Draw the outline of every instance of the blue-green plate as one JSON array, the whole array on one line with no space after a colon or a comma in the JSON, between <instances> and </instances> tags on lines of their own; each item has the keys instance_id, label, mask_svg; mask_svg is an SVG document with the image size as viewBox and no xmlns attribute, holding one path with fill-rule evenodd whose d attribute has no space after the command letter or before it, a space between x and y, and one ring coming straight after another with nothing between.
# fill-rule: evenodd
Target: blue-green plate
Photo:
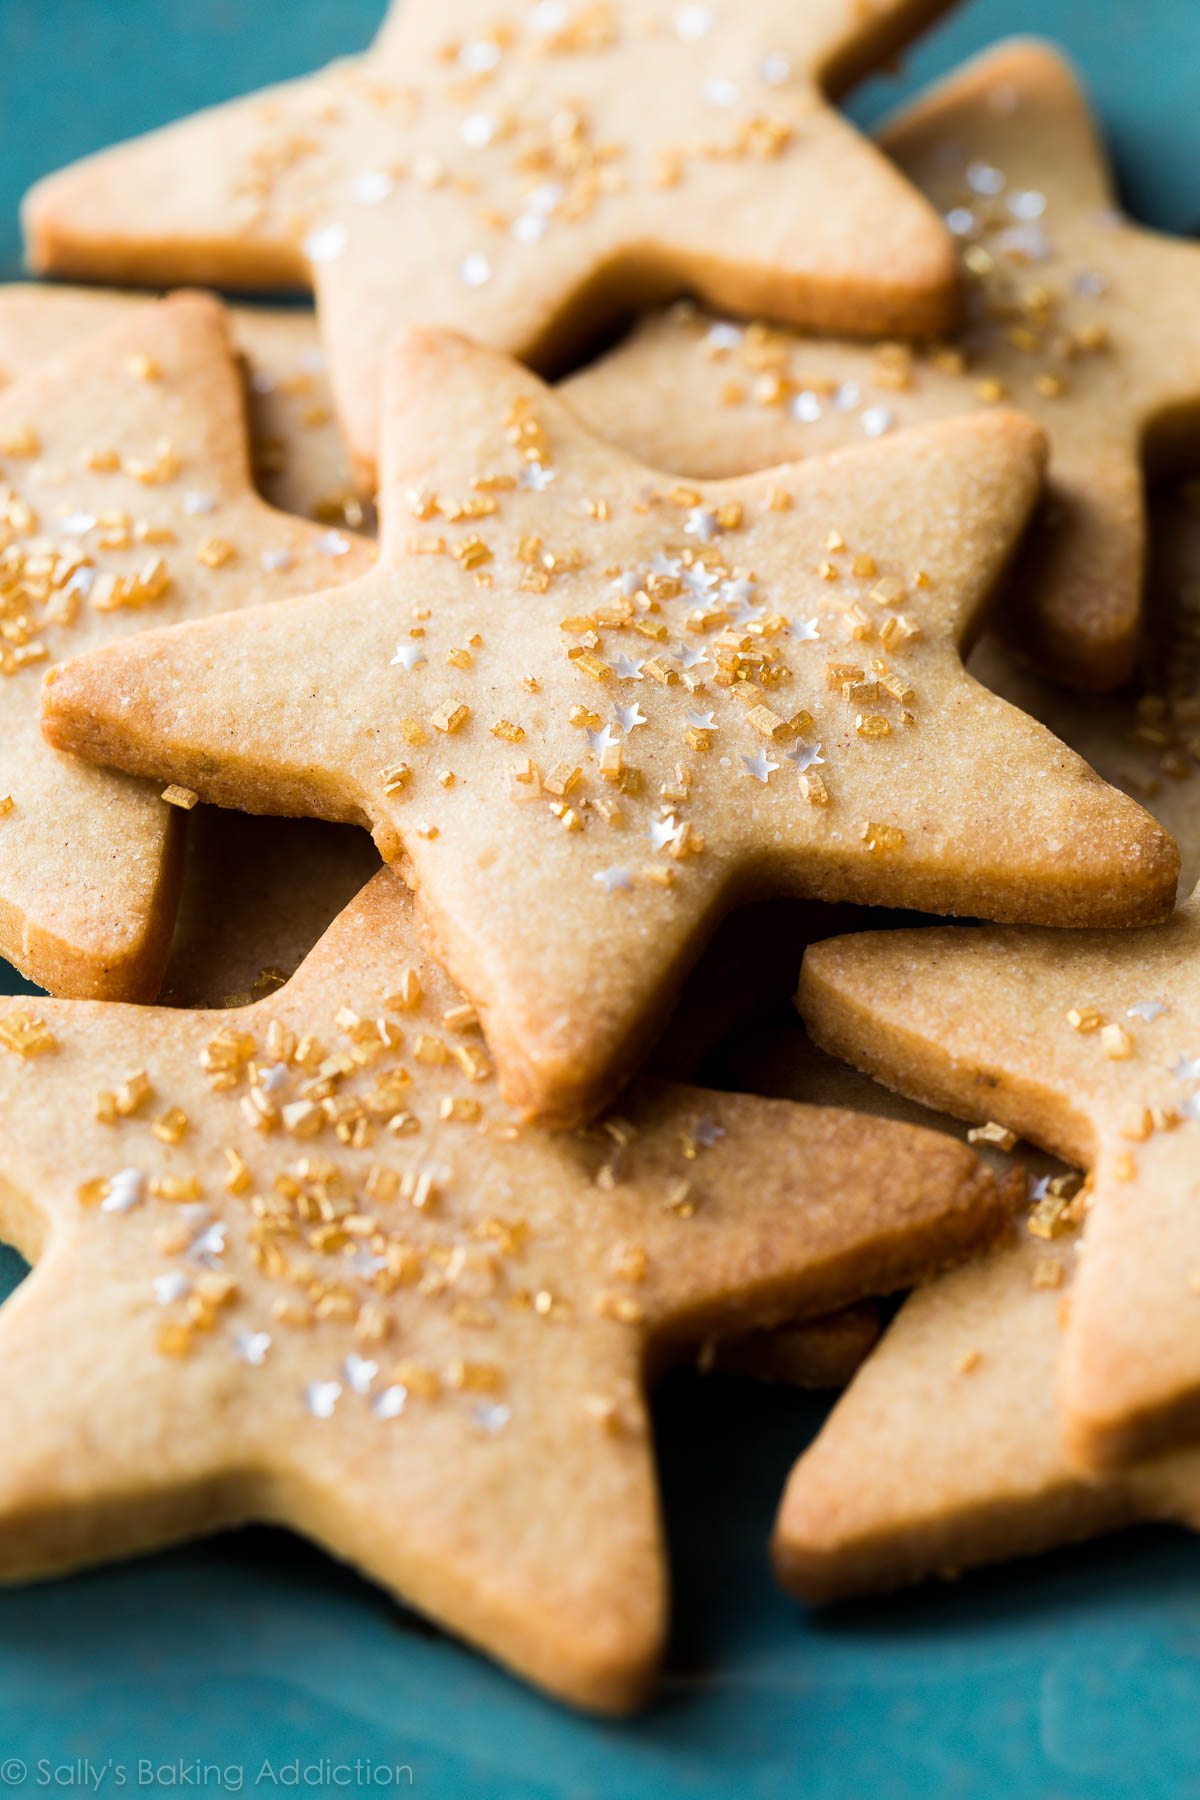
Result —
<instances>
[{"instance_id":1,"label":"blue-green plate","mask_svg":"<svg viewBox=\"0 0 1200 1800\"><path fill-rule=\"evenodd\" d=\"M1148 1531L830 1617L808 1615L773 1588L764 1548L788 1465L819 1423L821 1407L793 1394L679 1375L659 1395L658 1421L676 1597L674 1640L660 1703L633 1724L596 1723L563 1712L424 1625L321 1555L276 1533L246 1532L124 1567L0 1596L0 1788L100 1793L354 1788L452 1796L745 1800L1009 1796L1067 1800L1200 1795L1200 1550L1180 1533ZM381 7L373 0L0 0L0 277L19 273L18 199L33 178L72 157L231 94L309 69L368 40ZM1112 139L1130 208L1151 223L1183 232L1200 227L1200 0L978 0L924 46L898 82L878 83L855 104L865 121L967 53L1011 32L1038 31L1060 38L1090 77ZM17 1258L0 1251L0 1293L20 1280Z\"/></svg>"}]
</instances>

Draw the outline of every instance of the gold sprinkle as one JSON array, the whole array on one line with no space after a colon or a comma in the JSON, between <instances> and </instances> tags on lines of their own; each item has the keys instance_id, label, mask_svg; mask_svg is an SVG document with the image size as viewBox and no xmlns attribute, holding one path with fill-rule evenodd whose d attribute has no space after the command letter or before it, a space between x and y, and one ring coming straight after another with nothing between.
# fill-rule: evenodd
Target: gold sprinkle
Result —
<instances>
[{"instance_id":1,"label":"gold sprinkle","mask_svg":"<svg viewBox=\"0 0 1200 1800\"><path fill-rule=\"evenodd\" d=\"M173 1107L154 1121L151 1127L153 1135L165 1144L174 1145L179 1143L187 1132L189 1122L186 1114L180 1107Z\"/></svg>"},{"instance_id":2,"label":"gold sprinkle","mask_svg":"<svg viewBox=\"0 0 1200 1800\"><path fill-rule=\"evenodd\" d=\"M1089 1006L1084 1008L1071 1008L1066 1015L1067 1023L1075 1030L1082 1033L1097 1031L1103 1023L1103 1015L1097 1008Z\"/></svg>"},{"instance_id":3,"label":"gold sprinkle","mask_svg":"<svg viewBox=\"0 0 1200 1800\"><path fill-rule=\"evenodd\" d=\"M174 1359L181 1359L189 1356L192 1346L192 1328L185 1323L174 1322L162 1325L157 1332L156 1347L161 1355Z\"/></svg>"},{"instance_id":4,"label":"gold sprinkle","mask_svg":"<svg viewBox=\"0 0 1200 1800\"><path fill-rule=\"evenodd\" d=\"M235 547L226 539L213 537L204 540L197 548L195 552L196 559L202 564L213 569L223 567L235 558L237 553Z\"/></svg>"},{"instance_id":5,"label":"gold sprinkle","mask_svg":"<svg viewBox=\"0 0 1200 1800\"><path fill-rule=\"evenodd\" d=\"M379 771L379 778L386 795L392 796L402 791L410 782L412 775L411 767L404 763L399 762L388 764Z\"/></svg>"},{"instance_id":6,"label":"gold sprinkle","mask_svg":"<svg viewBox=\"0 0 1200 1800\"><path fill-rule=\"evenodd\" d=\"M1120 1024L1110 1024L1103 1027L1100 1032L1100 1040L1105 1056L1111 1060L1125 1060L1133 1056L1134 1044L1131 1036Z\"/></svg>"},{"instance_id":7,"label":"gold sprinkle","mask_svg":"<svg viewBox=\"0 0 1200 1800\"><path fill-rule=\"evenodd\" d=\"M985 1144L1007 1152L1013 1149L1017 1141L1017 1136L1013 1131L994 1121L990 1121L980 1126L970 1129L967 1134L968 1143L974 1144Z\"/></svg>"},{"instance_id":8,"label":"gold sprinkle","mask_svg":"<svg viewBox=\"0 0 1200 1800\"><path fill-rule=\"evenodd\" d=\"M445 700L431 716L431 722L435 729L446 734L456 734L467 722L471 715L470 708L464 703L452 700Z\"/></svg>"},{"instance_id":9,"label":"gold sprinkle","mask_svg":"<svg viewBox=\"0 0 1200 1800\"><path fill-rule=\"evenodd\" d=\"M185 811L191 811L198 803L198 796L196 792L178 784L171 784L162 791L161 799L168 804Z\"/></svg>"},{"instance_id":10,"label":"gold sprinkle","mask_svg":"<svg viewBox=\"0 0 1200 1800\"><path fill-rule=\"evenodd\" d=\"M860 714L856 716L855 727L857 735L868 740L878 739L891 734L891 724L887 717L881 714Z\"/></svg>"},{"instance_id":11,"label":"gold sprinkle","mask_svg":"<svg viewBox=\"0 0 1200 1800\"><path fill-rule=\"evenodd\" d=\"M872 853L894 852L904 847L906 840L904 831L899 827L867 821L862 828L862 840Z\"/></svg>"},{"instance_id":12,"label":"gold sprinkle","mask_svg":"<svg viewBox=\"0 0 1200 1800\"><path fill-rule=\"evenodd\" d=\"M58 1043L45 1021L33 1014L20 1011L12 1011L0 1018L0 1047L10 1050L24 1059L32 1058L55 1051L58 1047Z\"/></svg>"},{"instance_id":13,"label":"gold sprinkle","mask_svg":"<svg viewBox=\"0 0 1200 1800\"><path fill-rule=\"evenodd\" d=\"M41 443L37 433L29 423L21 423L8 430L0 439L0 455L15 458L32 458L41 454Z\"/></svg>"}]
</instances>

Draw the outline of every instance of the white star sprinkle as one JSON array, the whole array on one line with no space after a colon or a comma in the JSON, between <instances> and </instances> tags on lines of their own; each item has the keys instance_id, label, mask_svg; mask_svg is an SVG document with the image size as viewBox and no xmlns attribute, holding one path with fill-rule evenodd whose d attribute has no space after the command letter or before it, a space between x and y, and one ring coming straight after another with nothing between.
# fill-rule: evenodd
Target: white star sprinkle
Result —
<instances>
[{"instance_id":1,"label":"white star sprinkle","mask_svg":"<svg viewBox=\"0 0 1200 1800\"><path fill-rule=\"evenodd\" d=\"M815 766L824 764L825 760L820 753L822 747L820 742L813 747L799 741L786 752L787 758L794 763L801 775Z\"/></svg>"},{"instance_id":2,"label":"white star sprinkle","mask_svg":"<svg viewBox=\"0 0 1200 1800\"><path fill-rule=\"evenodd\" d=\"M791 64L787 56L781 53L769 53L762 60L759 66L759 72L762 79L768 86L782 86L790 80L792 72Z\"/></svg>"},{"instance_id":3,"label":"white star sprinkle","mask_svg":"<svg viewBox=\"0 0 1200 1800\"><path fill-rule=\"evenodd\" d=\"M878 438L886 434L894 423L894 415L889 408L881 405L865 409L861 415L860 423L864 435L872 439Z\"/></svg>"},{"instance_id":4,"label":"white star sprinkle","mask_svg":"<svg viewBox=\"0 0 1200 1800\"><path fill-rule=\"evenodd\" d=\"M190 1243L186 1253L190 1259L211 1268L216 1268L219 1259L225 1252L227 1227L224 1222L216 1221L204 1228Z\"/></svg>"},{"instance_id":5,"label":"white star sprinkle","mask_svg":"<svg viewBox=\"0 0 1200 1800\"><path fill-rule=\"evenodd\" d=\"M642 680L642 662L633 660L623 652L618 654L615 662L612 666L617 680Z\"/></svg>"},{"instance_id":6,"label":"white star sprinkle","mask_svg":"<svg viewBox=\"0 0 1200 1800\"><path fill-rule=\"evenodd\" d=\"M1130 1018L1139 1018L1147 1024L1153 1023L1160 1017L1167 1013L1169 1009L1166 1004L1156 999L1138 1002L1128 1008L1126 1016Z\"/></svg>"},{"instance_id":7,"label":"white star sprinkle","mask_svg":"<svg viewBox=\"0 0 1200 1800\"><path fill-rule=\"evenodd\" d=\"M1023 221L1032 221L1042 217L1046 209L1046 196L1037 190L1020 190L1010 195L1007 202L1009 210L1013 216Z\"/></svg>"},{"instance_id":8,"label":"white star sprinkle","mask_svg":"<svg viewBox=\"0 0 1200 1800\"><path fill-rule=\"evenodd\" d=\"M704 100L711 105L727 108L737 105L740 97L740 91L736 83L726 78L712 78L704 82L702 92Z\"/></svg>"},{"instance_id":9,"label":"white star sprinkle","mask_svg":"<svg viewBox=\"0 0 1200 1800\"><path fill-rule=\"evenodd\" d=\"M321 553L334 558L339 558L347 554L350 549L349 540L341 533L332 530L323 534L316 542L316 547Z\"/></svg>"},{"instance_id":10,"label":"white star sprinkle","mask_svg":"<svg viewBox=\"0 0 1200 1800\"><path fill-rule=\"evenodd\" d=\"M709 33L712 29L715 21L712 10L704 5L688 4L679 7L676 11L674 20L676 33L683 42L695 42Z\"/></svg>"},{"instance_id":11,"label":"white star sprinkle","mask_svg":"<svg viewBox=\"0 0 1200 1800\"><path fill-rule=\"evenodd\" d=\"M679 558L672 557L663 552L656 552L649 565L651 573L668 576L679 576L683 570L683 566Z\"/></svg>"},{"instance_id":12,"label":"white star sprinkle","mask_svg":"<svg viewBox=\"0 0 1200 1800\"><path fill-rule=\"evenodd\" d=\"M60 529L66 534L72 536L81 536L92 530L98 521L95 514L78 512L68 515L61 520Z\"/></svg>"},{"instance_id":13,"label":"white star sprinkle","mask_svg":"<svg viewBox=\"0 0 1200 1800\"><path fill-rule=\"evenodd\" d=\"M697 730L717 730L714 714L711 710L704 712L696 710L689 710L686 715L688 725Z\"/></svg>"},{"instance_id":14,"label":"white star sprinkle","mask_svg":"<svg viewBox=\"0 0 1200 1800\"><path fill-rule=\"evenodd\" d=\"M727 1135L725 1129L706 1117L702 1117L693 1128L690 1134L693 1142L704 1148L710 1148Z\"/></svg>"},{"instance_id":15,"label":"white star sprinkle","mask_svg":"<svg viewBox=\"0 0 1200 1800\"><path fill-rule=\"evenodd\" d=\"M400 642L397 646L396 654L391 660L390 666L402 666L407 672L411 672L414 668L427 662L427 658L418 644Z\"/></svg>"},{"instance_id":16,"label":"white star sprinkle","mask_svg":"<svg viewBox=\"0 0 1200 1800\"><path fill-rule=\"evenodd\" d=\"M717 586L719 579L717 572L708 569L701 564L697 564L678 571L685 593L692 599L707 601L713 588Z\"/></svg>"},{"instance_id":17,"label":"white star sprinkle","mask_svg":"<svg viewBox=\"0 0 1200 1800\"><path fill-rule=\"evenodd\" d=\"M144 1202L147 1192L147 1177L140 1171L133 1168L125 1168L113 1175L108 1182L108 1191L101 1204L101 1210L107 1213L122 1214L130 1211Z\"/></svg>"},{"instance_id":18,"label":"white star sprinkle","mask_svg":"<svg viewBox=\"0 0 1200 1800\"><path fill-rule=\"evenodd\" d=\"M492 268L488 259L482 252L472 252L463 259L459 267L459 276L463 284L470 288L478 288L487 284L492 279Z\"/></svg>"},{"instance_id":19,"label":"white star sprinkle","mask_svg":"<svg viewBox=\"0 0 1200 1800\"><path fill-rule=\"evenodd\" d=\"M685 535L692 536L705 543L712 542L720 533L721 529L715 513L712 509L697 505L688 511L684 526Z\"/></svg>"},{"instance_id":20,"label":"white star sprinkle","mask_svg":"<svg viewBox=\"0 0 1200 1800\"><path fill-rule=\"evenodd\" d=\"M790 629L793 636L800 642L815 641L819 640L819 618L815 617L805 621L797 621L793 622Z\"/></svg>"},{"instance_id":21,"label":"white star sprinkle","mask_svg":"<svg viewBox=\"0 0 1200 1800\"><path fill-rule=\"evenodd\" d=\"M644 725L648 722L646 716L641 713L640 708L636 701L627 706L618 705L614 707L615 718L627 736L636 727Z\"/></svg>"},{"instance_id":22,"label":"white star sprinkle","mask_svg":"<svg viewBox=\"0 0 1200 1800\"><path fill-rule=\"evenodd\" d=\"M187 1296L191 1289L191 1282L189 1277L181 1271L172 1271L156 1278L153 1283L153 1289L156 1301L161 1305L170 1305Z\"/></svg>"},{"instance_id":23,"label":"white star sprinkle","mask_svg":"<svg viewBox=\"0 0 1200 1800\"><path fill-rule=\"evenodd\" d=\"M682 834L684 828L672 814L661 820L652 820L648 829L648 834L655 850L660 850L677 841Z\"/></svg>"},{"instance_id":24,"label":"white star sprinkle","mask_svg":"<svg viewBox=\"0 0 1200 1800\"><path fill-rule=\"evenodd\" d=\"M601 756L612 745L619 741L617 735L613 730L611 723L607 723L600 731L588 729L586 734L590 750Z\"/></svg>"},{"instance_id":25,"label":"white star sprinkle","mask_svg":"<svg viewBox=\"0 0 1200 1800\"><path fill-rule=\"evenodd\" d=\"M1200 1057L1190 1057L1186 1055L1181 1055L1173 1066L1171 1071L1179 1080L1187 1082L1200 1081Z\"/></svg>"},{"instance_id":26,"label":"white star sprinkle","mask_svg":"<svg viewBox=\"0 0 1200 1800\"><path fill-rule=\"evenodd\" d=\"M731 614L731 619L734 624L742 625L755 622L762 618L766 611L765 606L753 604L749 601L744 599L739 601Z\"/></svg>"},{"instance_id":27,"label":"white star sprinkle","mask_svg":"<svg viewBox=\"0 0 1200 1800\"><path fill-rule=\"evenodd\" d=\"M499 64L501 53L498 44L489 39L469 40L461 46L458 55L458 62L463 69L470 73L488 73Z\"/></svg>"},{"instance_id":28,"label":"white star sprinkle","mask_svg":"<svg viewBox=\"0 0 1200 1800\"><path fill-rule=\"evenodd\" d=\"M363 1358L358 1352L351 1352L346 1358L344 1364L344 1373L347 1381L354 1392L360 1395L366 1395L379 1371L379 1363Z\"/></svg>"},{"instance_id":29,"label":"white star sprinkle","mask_svg":"<svg viewBox=\"0 0 1200 1800\"><path fill-rule=\"evenodd\" d=\"M350 184L350 197L356 204L367 205L378 205L390 196L394 188L393 178L383 170L373 170L359 173L352 178Z\"/></svg>"},{"instance_id":30,"label":"white star sprinkle","mask_svg":"<svg viewBox=\"0 0 1200 1800\"><path fill-rule=\"evenodd\" d=\"M681 643L674 656L685 672L710 661L709 654L702 646L691 646Z\"/></svg>"},{"instance_id":31,"label":"white star sprinkle","mask_svg":"<svg viewBox=\"0 0 1200 1800\"><path fill-rule=\"evenodd\" d=\"M348 235L345 226L337 222L331 222L316 228L308 234L303 243L303 250L309 261L317 265L331 263L341 257L347 247Z\"/></svg>"},{"instance_id":32,"label":"white star sprinkle","mask_svg":"<svg viewBox=\"0 0 1200 1800\"><path fill-rule=\"evenodd\" d=\"M253 1366L262 1366L272 1343L270 1335L264 1331L257 1332L240 1332L235 1339L235 1350L240 1359Z\"/></svg>"},{"instance_id":33,"label":"white star sprinkle","mask_svg":"<svg viewBox=\"0 0 1200 1800\"><path fill-rule=\"evenodd\" d=\"M737 348L742 341L743 333L741 328L729 322L718 321L713 323L707 332L705 340L710 349L719 352L728 352Z\"/></svg>"},{"instance_id":34,"label":"white star sprinkle","mask_svg":"<svg viewBox=\"0 0 1200 1800\"><path fill-rule=\"evenodd\" d=\"M973 193L987 197L993 197L1002 192L1006 184L1006 179L1002 171L982 161L977 161L968 165L966 172L966 180Z\"/></svg>"},{"instance_id":35,"label":"white star sprinkle","mask_svg":"<svg viewBox=\"0 0 1200 1800\"><path fill-rule=\"evenodd\" d=\"M382 1391L373 1402L371 1410L376 1417L385 1420L396 1418L402 1413L407 1402L408 1390L401 1384L393 1384Z\"/></svg>"},{"instance_id":36,"label":"white star sprinkle","mask_svg":"<svg viewBox=\"0 0 1200 1800\"><path fill-rule=\"evenodd\" d=\"M290 552L284 549L266 550L261 553L260 562L264 572L284 572L290 569L292 565L292 557Z\"/></svg>"},{"instance_id":37,"label":"white star sprinkle","mask_svg":"<svg viewBox=\"0 0 1200 1800\"><path fill-rule=\"evenodd\" d=\"M320 1419L327 1419L331 1418L342 1393L341 1383L335 1380L310 1382L305 1389L305 1398L308 1409L313 1416Z\"/></svg>"},{"instance_id":38,"label":"white star sprinkle","mask_svg":"<svg viewBox=\"0 0 1200 1800\"><path fill-rule=\"evenodd\" d=\"M742 756L743 766L747 773L765 784L769 781L769 776L781 766L769 758L764 750L760 750L753 756Z\"/></svg>"},{"instance_id":39,"label":"white star sprinkle","mask_svg":"<svg viewBox=\"0 0 1200 1800\"><path fill-rule=\"evenodd\" d=\"M532 461L524 465L518 479L518 487L538 492L544 491L554 481L556 472L543 466L540 462Z\"/></svg>"},{"instance_id":40,"label":"white star sprinkle","mask_svg":"<svg viewBox=\"0 0 1200 1800\"><path fill-rule=\"evenodd\" d=\"M475 112L467 115L460 123L460 134L469 148L481 149L487 147L492 141L497 130L496 121L491 115L484 112Z\"/></svg>"},{"instance_id":41,"label":"white star sprinkle","mask_svg":"<svg viewBox=\"0 0 1200 1800\"><path fill-rule=\"evenodd\" d=\"M511 1408L504 1404L494 1402L492 1403L481 1403L473 1409L473 1418L482 1429L490 1433L496 1433L503 1429L511 1418Z\"/></svg>"},{"instance_id":42,"label":"white star sprinkle","mask_svg":"<svg viewBox=\"0 0 1200 1800\"><path fill-rule=\"evenodd\" d=\"M822 417L822 405L816 393L809 390L803 390L794 396L789 409L792 417L799 423L816 423Z\"/></svg>"},{"instance_id":43,"label":"white star sprinkle","mask_svg":"<svg viewBox=\"0 0 1200 1800\"><path fill-rule=\"evenodd\" d=\"M613 866L597 872L593 875L593 880L603 885L606 895L610 895L617 891L630 889L632 884L631 874L625 867Z\"/></svg>"},{"instance_id":44,"label":"white star sprinkle","mask_svg":"<svg viewBox=\"0 0 1200 1800\"><path fill-rule=\"evenodd\" d=\"M200 491L190 491L184 494L183 505L185 513L191 516L206 515L210 514L215 510L216 502L214 496L209 493Z\"/></svg>"}]
</instances>

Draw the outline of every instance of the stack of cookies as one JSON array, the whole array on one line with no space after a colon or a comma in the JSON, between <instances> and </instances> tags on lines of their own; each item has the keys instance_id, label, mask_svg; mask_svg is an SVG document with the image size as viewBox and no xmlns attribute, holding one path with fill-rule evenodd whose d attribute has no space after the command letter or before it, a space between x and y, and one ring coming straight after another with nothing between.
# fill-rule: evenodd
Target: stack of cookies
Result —
<instances>
[{"instance_id":1,"label":"stack of cookies","mask_svg":"<svg viewBox=\"0 0 1200 1800\"><path fill-rule=\"evenodd\" d=\"M645 1385L677 1357L848 1391L790 1477L773 1548L783 1585L818 1602L913 1581L1155 1515L1200 1522L1200 899L1177 905L1182 849L1200 874L1200 512L1179 485L1146 506L1143 470L1200 464L1200 253L1120 217L1088 105L1060 53L1030 42L996 47L867 142L830 103L944 9L938 0L404 0L365 56L190 119L44 179L24 207L31 269L98 285L0 289L0 951L48 993L0 1009L1 1229L38 1267L0 1316L0 1573L37 1577L253 1518L294 1525L550 1693L587 1708L627 1709L653 1686L668 1609ZM225 305L208 291L313 287L316 313ZM807 1034L760 1022L777 977L796 990ZM878 1299L915 1289L884 1332Z\"/></svg>"}]
</instances>

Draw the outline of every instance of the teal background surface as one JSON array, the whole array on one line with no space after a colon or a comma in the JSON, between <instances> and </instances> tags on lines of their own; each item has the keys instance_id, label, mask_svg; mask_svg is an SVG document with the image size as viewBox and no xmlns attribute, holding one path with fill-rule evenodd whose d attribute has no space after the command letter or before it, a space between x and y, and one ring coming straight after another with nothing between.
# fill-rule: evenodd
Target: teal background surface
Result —
<instances>
[{"instance_id":1,"label":"teal background surface","mask_svg":"<svg viewBox=\"0 0 1200 1800\"><path fill-rule=\"evenodd\" d=\"M436 1798L693 1800L837 1800L857 1795L1074 1800L1200 1796L1200 1550L1179 1532L1147 1531L830 1617L809 1615L773 1588L764 1548L789 1463L820 1422L822 1406L798 1395L677 1375L660 1392L657 1415L676 1597L674 1641L660 1703L632 1724L595 1723L563 1712L440 1635L316 1552L277 1533L247 1532L129 1566L0 1596L0 1790L172 1793L326 1788L408 1791ZM92 148L366 44L381 11L379 0L0 0L0 277L19 274L18 198L35 176ZM871 84L851 109L867 122L925 80L1002 35L1035 30L1061 40L1084 68L1108 128L1129 209L1150 223L1184 233L1200 230L1200 2L1187 0L974 0L920 49L899 78ZM0 1250L0 1293L20 1280L18 1259Z\"/></svg>"}]
</instances>

